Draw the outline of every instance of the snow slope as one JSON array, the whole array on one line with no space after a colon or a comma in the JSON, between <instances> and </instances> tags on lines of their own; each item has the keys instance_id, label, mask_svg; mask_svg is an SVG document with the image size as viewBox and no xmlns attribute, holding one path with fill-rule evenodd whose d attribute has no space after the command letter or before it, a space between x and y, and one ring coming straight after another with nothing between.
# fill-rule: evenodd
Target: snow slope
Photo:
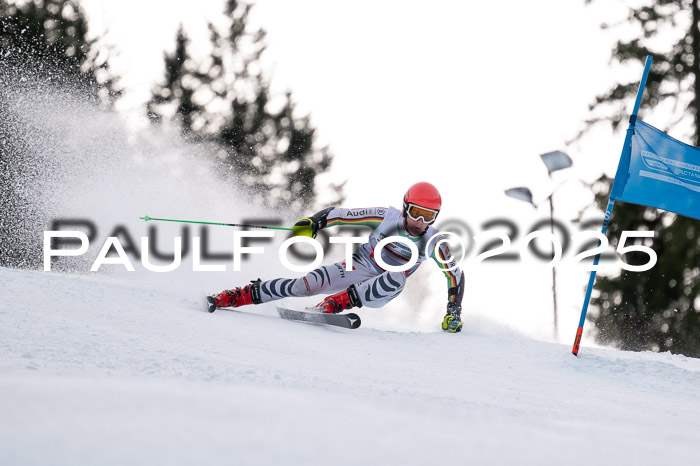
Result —
<instances>
[{"instance_id":1,"label":"snow slope","mask_svg":"<svg viewBox=\"0 0 700 466\"><path fill-rule=\"evenodd\" d=\"M636 464L700 464L700 454L695 443L700 432L700 360L666 354L638 353L583 347L579 359L570 354L570 346L534 341L467 314L463 334L399 332L374 329L371 323L353 331L286 321L273 316L271 307L250 308L262 315L230 311L204 312L200 298L187 291L173 293L114 277L84 276L0 269L0 465L90 464L416 464ZM381 311L361 308L360 316Z\"/></svg>"}]
</instances>

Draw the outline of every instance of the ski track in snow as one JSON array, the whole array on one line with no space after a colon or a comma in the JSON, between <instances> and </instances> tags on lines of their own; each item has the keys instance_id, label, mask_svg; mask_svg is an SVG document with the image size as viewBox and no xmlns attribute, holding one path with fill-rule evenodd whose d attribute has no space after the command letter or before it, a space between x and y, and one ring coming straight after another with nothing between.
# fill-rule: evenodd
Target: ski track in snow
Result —
<instances>
[{"instance_id":1,"label":"ski track in snow","mask_svg":"<svg viewBox=\"0 0 700 466\"><path fill-rule=\"evenodd\" d=\"M465 331L460 334L396 332L372 328L371 317L356 331L286 321L273 316L269 305L251 307L249 313L227 311L205 312L202 297L156 290L124 279L0 269L0 464L300 464L492 464L496 465L623 464L700 464L695 442L700 429L700 360L668 354L622 352L610 349L582 347L579 359L571 355L569 346L531 340L493 325L482 326L465 311ZM363 317L382 310L359 309Z\"/></svg>"}]
</instances>

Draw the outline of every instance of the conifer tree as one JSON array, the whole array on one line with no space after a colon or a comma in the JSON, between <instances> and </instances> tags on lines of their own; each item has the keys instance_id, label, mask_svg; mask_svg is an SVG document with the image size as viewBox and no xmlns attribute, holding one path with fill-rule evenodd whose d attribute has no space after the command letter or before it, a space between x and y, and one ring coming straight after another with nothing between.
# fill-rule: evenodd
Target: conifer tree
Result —
<instances>
[{"instance_id":1,"label":"conifer tree","mask_svg":"<svg viewBox=\"0 0 700 466\"><path fill-rule=\"evenodd\" d=\"M173 107L170 112L170 119L175 120L184 136L192 135L195 131L194 125L196 120L200 118L204 108L195 101L194 94L202 83L189 55L188 48L189 40L181 24L177 32L175 51L171 54L165 54L165 82L155 88L152 92L152 97L147 106L147 112L151 121L159 123L163 121L163 113L169 105Z\"/></svg>"},{"instance_id":2,"label":"conifer tree","mask_svg":"<svg viewBox=\"0 0 700 466\"><path fill-rule=\"evenodd\" d=\"M229 22L229 28L223 33L210 23L211 54L206 59L194 60L187 52L187 42L184 31L179 32L175 54L166 56L166 83L155 91L149 105L149 114L155 122L163 118L157 107L167 103L176 108L175 117L180 119L184 131L189 131L201 141L214 143L219 148L218 155L221 165L220 174L235 184L245 188L258 203L271 207L301 210L311 208L316 199L316 177L327 171L333 161L328 147L318 147L314 140L315 131L308 116L298 115L290 92L280 95L272 95L269 81L262 71L261 57L265 50L265 30L250 28L248 20L252 5L234 0L227 0L225 14ZM335 196L325 196L329 202L339 202L342 198L341 186L333 185L328 188Z\"/></svg>"},{"instance_id":3,"label":"conifer tree","mask_svg":"<svg viewBox=\"0 0 700 466\"><path fill-rule=\"evenodd\" d=\"M10 99L49 86L55 86L81 96L111 105L121 94L116 77L108 65L109 51L99 46L98 39L89 37L86 16L76 0L44 0L14 1L0 0L0 266L36 268L41 264L41 231L46 226L37 221L42 216L31 198L31 186L39 171L32 161L31 140L34 136L18 119L9 106Z\"/></svg>"},{"instance_id":4,"label":"conifer tree","mask_svg":"<svg viewBox=\"0 0 700 466\"><path fill-rule=\"evenodd\" d=\"M60 84L78 86L87 94L101 98L103 102L111 104L121 95L121 90L118 86L118 79L110 69L108 61L109 49L98 47L98 39L89 37L87 20L79 3L74 0L34 0L26 2L15 2L0 0L0 48L3 52L2 62L5 69L20 70L37 78L49 79Z\"/></svg>"}]
</instances>

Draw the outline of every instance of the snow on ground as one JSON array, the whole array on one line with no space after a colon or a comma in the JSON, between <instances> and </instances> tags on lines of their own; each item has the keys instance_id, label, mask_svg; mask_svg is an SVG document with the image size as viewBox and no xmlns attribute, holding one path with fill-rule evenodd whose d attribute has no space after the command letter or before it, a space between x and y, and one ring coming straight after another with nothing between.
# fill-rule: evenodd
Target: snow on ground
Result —
<instances>
[{"instance_id":1,"label":"snow on ground","mask_svg":"<svg viewBox=\"0 0 700 466\"><path fill-rule=\"evenodd\" d=\"M117 278L0 269L0 465L92 464L392 464L403 465L444 464L544 465L575 464L700 464L700 454L695 444L700 428L700 360L665 354L624 352L583 346L579 359L571 355L569 346L531 340L465 313L465 331L459 334L400 332L372 328L371 320L356 331L279 320L266 305L249 309L262 315L230 311L204 312L200 297L186 291L172 293ZM361 317L380 310L360 309Z\"/></svg>"}]
</instances>

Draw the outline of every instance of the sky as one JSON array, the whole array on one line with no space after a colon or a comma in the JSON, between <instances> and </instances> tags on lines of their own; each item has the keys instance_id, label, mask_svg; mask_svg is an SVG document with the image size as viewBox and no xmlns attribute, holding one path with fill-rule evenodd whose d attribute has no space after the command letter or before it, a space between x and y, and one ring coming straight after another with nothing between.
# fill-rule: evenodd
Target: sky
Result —
<instances>
[{"instance_id":1,"label":"sky","mask_svg":"<svg viewBox=\"0 0 700 466\"><path fill-rule=\"evenodd\" d=\"M566 150L574 159L578 176L588 178L615 169L617 148L610 148L611 156L600 156L610 136L606 130L578 146L567 147L565 142L577 133L587 115L587 104L617 78L609 69L610 46L615 36L598 28L603 21L620 15L620 1L585 7L582 2L551 1L479 3L432 2L429 9L421 2L359 2L347 3L308 1L258 1L252 10L251 23L265 28L269 45L265 58L274 91L291 89L300 113L310 113L321 144L329 144L336 157L335 178L348 178L347 199L363 204L376 200L375 193L361 193L368 179L387 188L387 195L403 191L413 165L425 165L421 175L435 181L450 198L450 192L482 193L489 188L480 183L449 183L445 171L469 178L474 172L489 172L505 163L513 169L499 171L495 191L506 185L544 182L546 172L536 156L554 149ZM220 22L224 1L207 1L195 6L190 2L152 2L84 0L94 33L106 30L106 39L119 53L113 62L129 92L121 108L135 108L148 98L151 86L163 73L162 53L173 48L175 32L181 22L192 38L194 53L206 54L208 21ZM363 160L373 160L373 167L366 167ZM158 30L151 23L157 15ZM133 11L150 13L136 16ZM361 170L362 176L350 175Z\"/></svg>"},{"instance_id":2,"label":"sky","mask_svg":"<svg viewBox=\"0 0 700 466\"><path fill-rule=\"evenodd\" d=\"M264 61L274 92L290 90L301 114L309 113L320 143L329 145L335 159L327 180L335 183L345 181L346 207L399 205L406 188L417 181L430 181L440 189L443 199L442 220L457 218L469 224L476 234L489 219L510 218L524 231L550 213L504 196L504 189L525 185L533 191L537 202L546 198L556 184L555 215L565 221L575 218L593 199L578 180L590 182L604 173L614 176L624 135L611 133L608 127L593 128L580 143L566 144L583 126L591 100L619 80L639 80L644 63L622 69L611 69L610 52L617 35L600 29L601 22L613 22L623 16L627 6L621 1L594 2L549 0L486 2L418 1L376 1L330 2L318 0L255 1L250 22L266 29L268 46ZM101 35L117 51L112 63L128 92L118 107L135 126L143 123L141 106L149 97L150 88L163 74L163 51L172 49L177 28L181 22L192 39L193 53L206 55L208 20L220 25L224 1L117 1L83 0L93 33ZM505 312L506 318L531 320L533 328L546 328L551 320L551 273L547 268L502 264L470 270L467 291L475 308L486 308L506 285L517 293L542 303L542 317L521 316L516 308ZM573 336L588 274L561 266L559 276L560 311ZM561 149L570 155L575 165L550 179L538 154Z\"/></svg>"}]
</instances>

